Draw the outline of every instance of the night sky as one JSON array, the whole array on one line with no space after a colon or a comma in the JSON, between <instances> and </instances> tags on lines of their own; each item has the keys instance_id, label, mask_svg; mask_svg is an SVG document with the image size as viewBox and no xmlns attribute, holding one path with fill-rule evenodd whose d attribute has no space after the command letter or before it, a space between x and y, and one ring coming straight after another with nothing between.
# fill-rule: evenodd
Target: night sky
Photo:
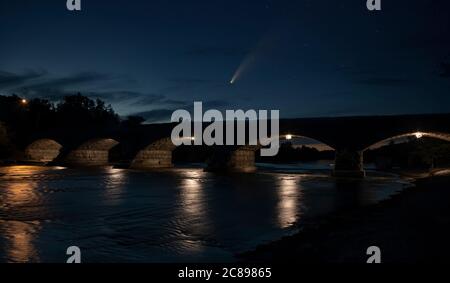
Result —
<instances>
[{"instance_id":1,"label":"night sky","mask_svg":"<svg viewBox=\"0 0 450 283\"><path fill-rule=\"evenodd\" d=\"M28 98L39 97L56 101L66 95L80 92L93 98L100 98L110 103L120 115L140 114L150 122L168 121L173 109L191 109L194 100L203 101L205 107L222 109L279 109L281 118L450 112L450 0L424 1L382 0L383 11L370 13L366 8L366 0L339 1L229 0L163 0L159 1L101 0L82 0L82 12L66 11L66 0L0 0L0 94L7 95L14 93ZM234 84L229 83L237 72Z\"/></svg>"}]
</instances>

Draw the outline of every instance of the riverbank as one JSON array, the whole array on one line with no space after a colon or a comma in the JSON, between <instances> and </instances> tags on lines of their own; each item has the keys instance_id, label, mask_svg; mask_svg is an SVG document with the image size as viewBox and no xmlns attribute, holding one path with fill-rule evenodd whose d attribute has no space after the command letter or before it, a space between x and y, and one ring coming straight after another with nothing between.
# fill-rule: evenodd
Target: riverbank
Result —
<instances>
[{"instance_id":1,"label":"riverbank","mask_svg":"<svg viewBox=\"0 0 450 283\"><path fill-rule=\"evenodd\" d=\"M450 176L436 176L419 179L415 182L416 186L400 194L373 206L346 211L314 220L310 223L306 222L299 233L259 247L255 250L238 255L239 260L253 262L291 262L314 263L365 263L368 257L365 252L369 246L377 246L381 248L383 262L395 263L442 262L449 262L448 255L450 251Z\"/></svg>"}]
</instances>

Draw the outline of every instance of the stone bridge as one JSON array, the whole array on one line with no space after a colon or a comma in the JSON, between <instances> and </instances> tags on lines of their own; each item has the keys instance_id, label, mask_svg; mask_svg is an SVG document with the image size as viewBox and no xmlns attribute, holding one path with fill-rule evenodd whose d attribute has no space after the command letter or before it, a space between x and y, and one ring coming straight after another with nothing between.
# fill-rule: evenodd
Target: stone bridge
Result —
<instances>
[{"instance_id":1,"label":"stone bridge","mask_svg":"<svg viewBox=\"0 0 450 283\"><path fill-rule=\"evenodd\" d=\"M392 139L411 136L416 138L429 137L450 141L450 114L432 114L424 115L323 118L297 119L280 120L280 140L290 136L312 138L329 146L335 150L335 162L334 175L339 176L364 176L363 163L363 155L364 151L375 145L384 143ZM159 124L157 125L142 125L139 129L118 131L104 137L91 138L74 146L74 141L65 141L61 138L53 138L51 134L36 138L24 149L24 161L49 164L54 163L70 166L106 166L110 164L112 154L123 163L134 169L144 169L167 168L173 167L172 160L172 153L176 147L172 143L169 137L175 124ZM213 146L214 153L209 160L207 169L214 171L233 171L250 172L255 170L255 153L259 150L260 146Z\"/></svg>"}]
</instances>

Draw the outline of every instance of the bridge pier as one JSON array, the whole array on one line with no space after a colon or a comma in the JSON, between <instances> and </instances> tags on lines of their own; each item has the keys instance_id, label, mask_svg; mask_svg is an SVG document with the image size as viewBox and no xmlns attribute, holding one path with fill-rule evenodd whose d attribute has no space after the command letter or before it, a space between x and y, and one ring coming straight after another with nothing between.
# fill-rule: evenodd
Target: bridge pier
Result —
<instances>
[{"instance_id":1,"label":"bridge pier","mask_svg":"<svg viewBox=\"0 0 450 283\"><path fill-rule=\"evenodd\" d=\"M342 149L344 150L336 150L335 161L335 165L333 173L333 176L338 177L352 177L361 178L365 177L365 173L363 165L363 154L361 151Z\"/></svg>"},{"instance_id":2,"label":"bridge pier","mask_svg":"<svg viewBox=\"0 0 450 283\"><path fill-rule=\"evenodd\" d=\"M55 160L60 154L62 147L60 144L53 140L47 139L42 139L34 142L28 146L25 150L25 160L23 161L29 162L46 164Z\"/></svg>"},{"instance_id":3,"label":"bridge pier","mask_svg":"<svg viewBox=\"0 0 450 283\"><path fill-rule=\"evenodd\" d=\"M109 152L112 148L118 144L118 142L112 139L96 139L87 142L82 145L76 149L69 152L65 158L63 162L69 166L82 167L105 166L109 166Z\"/></svg>"},{"instance_id":4,"label":"bridge pier","mask_svg":"<svg viewBox=\"0 0 450 283\"><path fill-rule=\"evenodd\" d=\"M65 159L64 163L70 166L82 167L103 166L107 166L109 163L109 152L104 150L85 150L81 149L79 150L74 150L69 153Z\"/></svg>"},{"instance_id":5,"label":"bridge pier","mask_svg":"<svg viewBox=\"0 0 450 283\"><path fill-rule=\"evenodd\" d=\"M235 150L225 149L217 149L214 154L208 162L205 171L214 172L243 172L248 173L256 171L255 160L255 149L249 148L244 148Z\"/></svg>"},{"instance_id":6,"label":"bridge pier","mask_svg":"<svg viewBox=\"0 0 450 283\"><path fill-rule=\"evenodd\" d=\"M165 168L169 168L173 167L172 158L172 150L141 150L132 162L130 167L133 169L150 169Z\"/></svg>"},{"instance_id":7,"label":"bridge pier","mask_svg":"<svg viewBox=\"0 0 450 283\"><path fill-rule=\"evenodd\" d=\"M145 148L139 151L131 163L130 168L135 169L147 170L156 169L171 168L173 167L172 158L172 153L176 146L172 142L170 138L165 138L154 142Z\"/></svg>"}]
</instances>

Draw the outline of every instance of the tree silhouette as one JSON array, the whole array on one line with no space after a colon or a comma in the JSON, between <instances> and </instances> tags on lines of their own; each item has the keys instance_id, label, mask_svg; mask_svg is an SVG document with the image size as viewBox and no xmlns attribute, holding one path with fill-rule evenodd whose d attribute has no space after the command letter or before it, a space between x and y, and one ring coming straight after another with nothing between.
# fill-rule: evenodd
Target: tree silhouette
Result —
<instances>
[{"instance_id":1,"label":"tree silhouette","mask_svg":"<svg viewBox=\"0 0 450 283\"><path fill-rule=\"evenodd\" d=\"M23 146L28 143L33 139L49 132L58 133L60 139L69 140L87 138L94 134L102 135L101 134L118 128L120 124L119 116L115 113L111 106L100 100L93 100L78 93L79 94L64 97L62 101L56 104L44 99L35 98L27 101L17 95L5 96L0 96L0 119L8 129L8 138L14 145Z\"/></svg>"}]
</instances>

